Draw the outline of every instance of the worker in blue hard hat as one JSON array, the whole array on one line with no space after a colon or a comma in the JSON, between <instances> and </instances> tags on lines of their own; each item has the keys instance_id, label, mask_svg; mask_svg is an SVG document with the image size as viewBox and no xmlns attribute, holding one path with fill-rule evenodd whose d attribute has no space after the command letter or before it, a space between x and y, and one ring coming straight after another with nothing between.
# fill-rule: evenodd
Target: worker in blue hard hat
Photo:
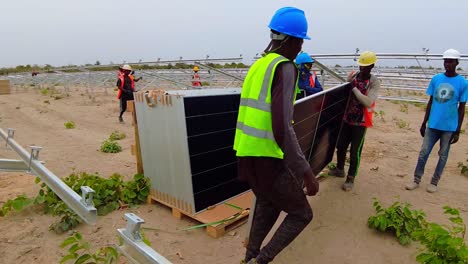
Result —
<instances>
[{"instance_id":1,"label":"worker in blue hard hat","mask_svg":"<svg viewBox=\"0 0 468 264\"><path fill-rule=\"evenodd\" d=\"M238 158L238 175L240 180L247 181L256 197L255 209L250 210L253 214L247 247L246 255L242 263L255 264L264 264L269 263L288 245L297 237L313 218L312 210L305 195L315 195L319 189L319 185L311 168L300 147L292 125L293 109L296 93L296 84L298 76L298 70L293 61L301 50L304 39L310 39L307 35L308 24L303 10L292 7L286 7L278 10L274 15L269 25L271 41L261 58L254 63L249 70L243 84L236 128L234 144L234 149ZM261 249L262 243L278 218L281 210L288 214L269 242ZM305 192L302 185L306 187Z\"/></svg>"},{"instance_id":2,"label":"worker in blue hard hat","mask_svg":"<svg viewBox=\"0 0 468 264\"><path fill-rule=\"evenodd\" d=\"M298 55L295 62L298 66L299 70L299 77L298 84L299 90L296 99L300 99L307 96L323 91L323 89L318 79L316 72L312 70L312 68L314 61L307 53L303 52Z\"/></svg>"}]
</instances>

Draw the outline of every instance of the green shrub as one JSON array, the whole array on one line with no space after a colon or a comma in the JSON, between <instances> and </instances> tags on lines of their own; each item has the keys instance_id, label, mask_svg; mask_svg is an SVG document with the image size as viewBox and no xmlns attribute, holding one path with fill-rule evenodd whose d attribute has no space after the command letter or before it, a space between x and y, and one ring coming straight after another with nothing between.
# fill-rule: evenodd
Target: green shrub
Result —
<instances>
[{"instance_id":1,"label":"green shrub","mask_svg":"<svg viewBox=\"0 0 468 264\"><path fill-rule=\"evenodd\" d=\"M119 209L122 205L129 206L133 206L139 204L144 203L150 191L150 184L149 179L140 174L136 174L132 180L125 182L120 174L114 174L107 178L102 178L95 174L82 173L76 174L74 173L63 179L64 183L77 193L81 194L81 186L88 186L94 190L93 201L95 207L98 215L105 215L115 210ZM59 221L51 225L49 229L58 233L62 233L76 227L81 221L75 213L67 207L65 203L44 183L41 183L41 189L34 201L38 204L43 204L44 213L62 217ZM35 182L40 182L38 177Z\"/></svg>"},{"instance_id":2,"label":"green shrub","mask_svg":"<svg viewBox=\"0 0 468 264\"><path fill-rule=\"evenodd\" d=\"M77 232L68 237L61 243L60 247L63 248L70 247L67 249L68 254L64 255L60 261L60 264L68 262L77 263L79 264L82 263L108 264L117 263L119 257L119 253L114 247L110 246L104 247L99 249L94 253L90 251L90 246L89 242L83 241L82 235Z\"/></svg>"},{"instance_id":3,"label":"green shrub","mask_svg":"<svg viewBox=\"0 0 468 264\"><path fill-rule=\"evenodd\" d=\"M44 89L40 89L40 93L45 96L46 95L49 93L49 88L42 88Z\"/></svg>"},{"instance_id":4,"label":"green shrub","mask_svg":"<svg viewBox=\"0 0 468 264\"><path fill-rule=\"evenodd\" d=\"M400 128L402 129L407 128L409 128L409 124L408 122L401 119L397 119L395 124Z\"/></svg>"},{"instance_id":5,"label":"green shrub","mask_svg":"<svg viewBox=\"0 0 468 264\"><path fill-rule=\"evenodd\" d=\"M444 213L449 216L449 219L452 224L451 226L445 226L434 223L426 223L423 229L413 232L413 238L419 241L425 248L416 258L419 263L428 264L464 264L468 263L468 248L464 241L464 237L466 232L466 226L458 210L447 206L444 207Z\"/></svg>"},{"instance_id":6,"label":"green shrub","mask_svg":"<svg viewBox=\"0 0 468 264\"><path fill-rule=\"evenodd\" d=\"M108 153L117 153L122 151L122 147L115 141L107 139L102 144L100 148L101 152Z\"/></svg>"},{"instance_id":7,"label":"green shrub","mask_svg":"<svg viewBox=\"0 0 468 264\"><path fill-rule=\"evenodd\" d=\"M74 129L75 127L75 123L73 121L69 121L65 123L64 122L64 126L67 128L65 129Z\"/></svg>"},{"instance_id":8,"label":"green shrub","mask_svg":"<svg viewBox=\"0 0 468 264\"><path fill-rule=\"evenodd\" d=\"M122 132L117 131L113 131L109 138L109 140L113 141L118 140L120 140L126 138L126 134Z\"/></svg>"},{"instance_id":9,"label":"green shrub","mask_svg":"<svg viewBox=\"0 0 468 264\"><path fill-rule=\"evenodd\" d=\"M409 204L401 204L400 202L396 202L387 208L383 208L381 202L374 198L373 206L377 214L368 218L368 227L383 232L390 232L395 234L400 244L407 245L411 242L413 231L420 231L425 220L425 213L419 210L411 210Z\"/></svg>"},{"instance_id":10,"label":"green shrub","mask_svg":"<svg viewBox=\"0 0 468 264\"><path fill-rule=\"evenodd\" d=\"M460 168L460 172L462 176L463 175L468 176L468 164L465 165L463 162L458 162L458 168ZM466 161L468 162L468 158Z\"/></svg>"},{"instance_id":11,"label":"green shrub","mask_svg":"<svg viewBox=\"0 0 468 264\"><path fill-rule=\"evenodd\" d=\"M8 199L3 205L0 210L0 216L5 216L10 212L13 210L18 211L20 211L32 204L33 204L34 200L29 198L24 195L20 195L13 199Z\"/></svg>"}]
</instances>

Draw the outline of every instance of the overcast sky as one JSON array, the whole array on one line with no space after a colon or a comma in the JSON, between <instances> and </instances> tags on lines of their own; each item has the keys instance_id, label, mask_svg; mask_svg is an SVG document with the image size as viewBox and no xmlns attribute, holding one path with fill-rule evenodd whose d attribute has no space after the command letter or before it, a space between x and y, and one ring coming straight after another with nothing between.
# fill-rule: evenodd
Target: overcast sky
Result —
<instances>
[{"instance_id":1,"label":"overcast sky","mask_svg":"<svg viewBox=\"0 0 468 264\"><path fill-rule=\"evenodd\" d=\"M357 0L353 1L339 0L307 0L301 1L245 0L200 0L196 1L168 0L142 0L134 1L112 0L1 0L0 31L0 67L13 66L21 64L50 64L55 66L75 64L95 63L98 59L102 64L127 62L152 61L158 59L177 59L181 56L185 59L203 58L208 54L212 57L236 57L242 54L249 59L266 47L269 41L269 30L267 26L274 12L282 6L297 6L305 11L309 24L309 34L312 39L304 43L303 50L310 53L353 53L356 47L362 51L418 53L424 47L435 53L440 53L449 48L459 49L464 54L468 53L468 0Z\"/></svg>"}]
</instances>

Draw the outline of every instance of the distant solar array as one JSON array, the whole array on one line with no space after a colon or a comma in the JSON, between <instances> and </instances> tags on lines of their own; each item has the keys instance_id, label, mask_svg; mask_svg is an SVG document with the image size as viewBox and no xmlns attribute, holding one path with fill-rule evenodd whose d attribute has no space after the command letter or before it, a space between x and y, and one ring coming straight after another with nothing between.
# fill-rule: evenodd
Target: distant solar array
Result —
<instances>
[{"instance_id":1,"label":"distant solar array","mask_svg":"<svg viewBox=\"0 0 468 264\"><path fill-rule=\"evenodd\" d=\"M183 60L146 62L134 63L135 75L144 77L136 86L137 90L156 89L191 89L191 83L192 69L170 69L148 70L142 69L137 65L164 65L178 63L182 63L199 66L201 80L206 88L233 88L242 86L242 81L249 68L211 68L208 63L237 63L242 61L242 57L230 58L195 60ZM103 93L107 94L115 88L117 77L117 71L93 71L89 68L104 67L108 66L93 66L73 68L56 68L50 73L43 72L33 76L31 73L13 74L2 77L11 80L13 92L31 88L52 88L67 92L71 89L85 89L89 94ZM421 67L421 61L428 60L441 60L441 54L377 54L381 60L389 59L394 60L414 60L419 66L393 68L377 66L372 72L378 76L382 83L381 98L393 100L416 101L426 101L424 92L432 76L443 70L439 69ZM336 75L345 78L351 70L358 70L355 66L342 67L336 64L328 67L333 72L316 69L320 81L325 88L330 88L342 83ZM353 60L359 55L355 54L318 54L312 56L323 64L325 60L330 64L336 59L347 59L354 64ZM468 76L468 71L460 71L461 75ZM462 55L463 60L468 60L468 55ZM65 72L74 70L79 72Z\"/></svg>"}]
</instances>

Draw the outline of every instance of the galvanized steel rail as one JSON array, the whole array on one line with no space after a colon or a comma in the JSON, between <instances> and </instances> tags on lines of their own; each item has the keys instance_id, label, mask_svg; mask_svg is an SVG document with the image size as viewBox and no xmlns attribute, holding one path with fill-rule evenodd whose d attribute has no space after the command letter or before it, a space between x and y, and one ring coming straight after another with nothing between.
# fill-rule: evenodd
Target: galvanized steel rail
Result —
<instances>
[{"instance_id":1,"label":"galvanized steel rail","mask_svg":"<svg viewBox=\"0 0 468 264\"><path fill-rule=\"evenodd\" d=\"M119 246L118 249L125 256L134 263L139 264L172 264L171 262L143 242L142 237L139 231L141 225L145 221L133 213L126 213L125 217L127 221L127 227L123 229L118 229L117 231L119 236L123 241L123 245Z\"/></svg>"},{"instance_id":2,"label":"galvanized steel rail","mask_svg":"<svg viewBox=\"0 0 468 264\"><path fill-rule=\"evenodd\" d=\"M32 150L30 154L19 144L13 139L13 133L7 133L2 129L0 127L0 137L6 141L7 146L14 150L19 155L23 162L28 168L29 172L36 175L71 209L82 219L88 224L93 224L96 222L97 212L93 204L93 195L94 191L90 188L86 186L81 187L82 192L82 196L81 196L75 192L58 177L44 166L38 159L39 147L31 146Z\"/></svg>"}]
</instances>

